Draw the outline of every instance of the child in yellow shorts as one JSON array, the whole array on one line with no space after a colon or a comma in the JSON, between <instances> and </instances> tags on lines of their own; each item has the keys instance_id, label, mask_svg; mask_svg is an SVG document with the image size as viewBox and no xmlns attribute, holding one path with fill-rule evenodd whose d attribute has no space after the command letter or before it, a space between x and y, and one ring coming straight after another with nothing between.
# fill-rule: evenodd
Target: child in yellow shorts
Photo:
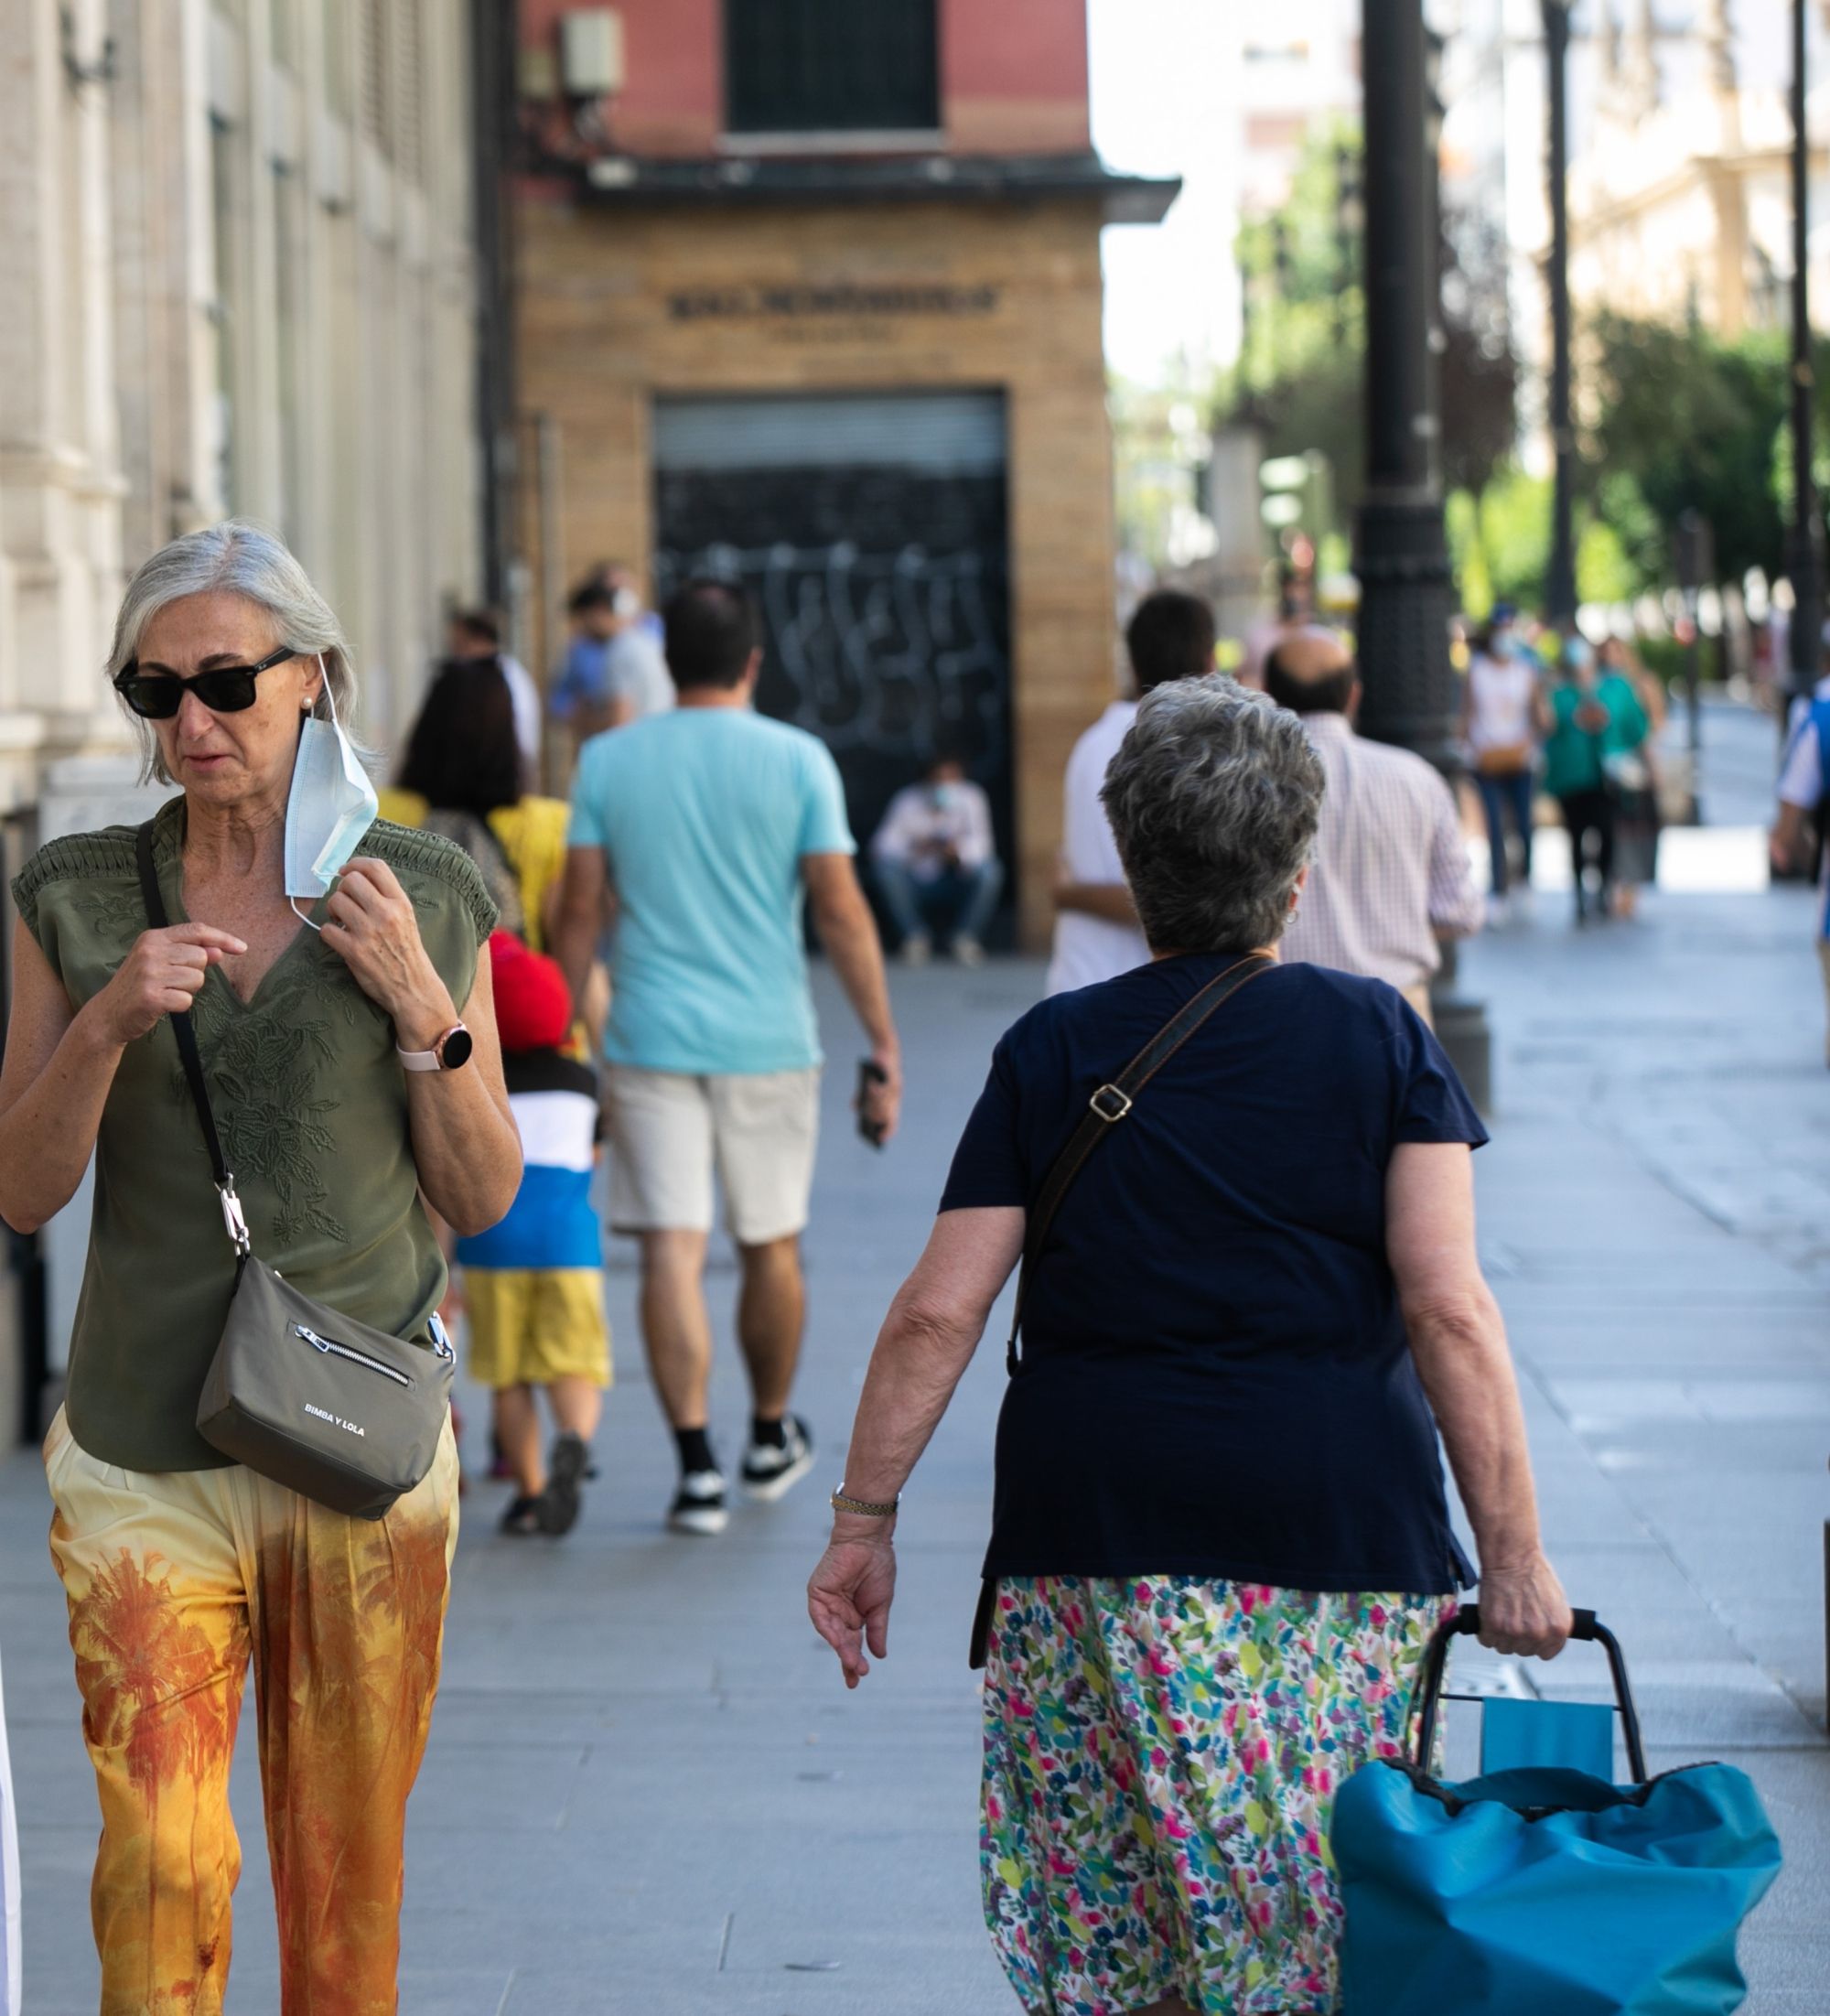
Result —
<instances>
[{"instance_id":1,"label":"child in yellow shorts","mask_svg":"<svg viewBox=\"0 0 1830 2016\"><path fill-rule=\"evenodd\" d=\"M496 1008L510 1100L522 1140L524 1173L509 1214L488 1233L458 1241L456 1256L463 1267L471 1375L493 1390L495 1430L516 1482L516 1494L501 1522L506 1535L564 1534L576 1522L604 1391L611 1380L608 1333L603 1309L601 1235L589 1192L601 1123L596 1076L588 1065L565 1052L573 1006L560 968L505 932L490 941ZM544 1461L536 1393L544 1389L555 1438Z\"/></svg>"}]
</instances>

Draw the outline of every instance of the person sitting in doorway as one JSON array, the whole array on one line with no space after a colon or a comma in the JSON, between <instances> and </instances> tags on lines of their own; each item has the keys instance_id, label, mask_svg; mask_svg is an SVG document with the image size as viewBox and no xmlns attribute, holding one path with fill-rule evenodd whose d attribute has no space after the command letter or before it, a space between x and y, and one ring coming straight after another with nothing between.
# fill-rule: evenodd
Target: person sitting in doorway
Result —
<instances>
[{"instance_id":1,"label":"person sitting in doorway","mask_svg":"<svg viewBox=\"0 0 1830 2016\"><path fill-rule=\"evenodd\" d=\"M952 954L963 966L983 962L983 934L1003 889L1003 866L996 854L988 798L983 788L969 780L958 756L943 750L930 765L921 782L905 787L894 796L871 843L871 864L877 891L899 934L904 963L924 965L932 953L934 931L950 922Z\"/></svg>"}]
</instances>

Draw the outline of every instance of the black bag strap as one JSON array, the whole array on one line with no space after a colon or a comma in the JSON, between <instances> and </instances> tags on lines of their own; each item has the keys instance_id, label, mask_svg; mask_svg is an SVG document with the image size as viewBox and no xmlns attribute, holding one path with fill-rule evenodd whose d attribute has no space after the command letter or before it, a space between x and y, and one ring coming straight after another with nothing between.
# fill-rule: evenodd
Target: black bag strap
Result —
<instances>
[{"instance_id":1,"label":"black bag strap","mask_svg":"<svg viewBox=\"0 0 1830 2016\"><path fill-rule=\"evenodd\" d=\"M1236 962L1198 991L1112 1081L1098 1087L1091 1096L1088 1111L1050 1167L1027 1225L1006 1353L1006 1370L1013 1377L1020 1367L1018 1342L1028 1285L1058 1210L1096 1145L1130 1113L1141 1089L1230 997L1276 962L1268 956L1254 954Z\"/></svg>"},{"instance_id":2,"label":"black bag strap","mask_svg":"<svg viewBox=\"0 0 1830 2016\"><path fill-rule=\"evenodd\" d=\"M169 1016L185 1075L200 1124L227 1229L240 1256L246 1257L251 1242L236 1191L233 1174L228 1168L211 1107L191 1015L186 1012L172 1012ZM154 852L154 821L148 821L137 829L135 846L136 860L144 903L152 929L167 929L169 922L158 881Z\"/></svg>"}]
</instances>

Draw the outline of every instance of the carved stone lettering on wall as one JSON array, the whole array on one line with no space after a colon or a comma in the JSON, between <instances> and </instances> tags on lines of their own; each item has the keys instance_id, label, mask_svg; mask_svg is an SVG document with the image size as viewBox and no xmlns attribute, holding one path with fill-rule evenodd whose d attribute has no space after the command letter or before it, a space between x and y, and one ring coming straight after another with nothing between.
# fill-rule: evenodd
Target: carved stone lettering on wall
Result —
<instances>
[{"instance_id":1,"label":"carved stone lettering on wall","mask_svg":"<svg viewBox=\"0 0 1830 2016\"><path fill-rule=\"evenodd\" d=\"M1000 306L1001 291L996 286L963 286L931 284L749 286L683 289L668 296L669 318L682 322L735 320L789 326L833 319L857 321L881 318L931 317L973 318L993 315Z\"/></svg>"}]
</instances>

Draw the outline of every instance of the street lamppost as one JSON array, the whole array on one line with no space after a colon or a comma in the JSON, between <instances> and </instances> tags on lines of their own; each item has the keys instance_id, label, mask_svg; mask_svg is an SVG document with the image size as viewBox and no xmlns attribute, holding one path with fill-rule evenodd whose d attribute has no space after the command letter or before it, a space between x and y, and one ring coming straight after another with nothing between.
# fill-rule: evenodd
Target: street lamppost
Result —
<instances>
[{"instance_id":1,"label":"street lamppost","mask_svg":"<svg viewBox=\"0 0 1830 2016\"><path fill-rule=\"evenodd\" d=\"M1361 587L1358 641L1364 692L1361 725L1368 735L1417 750L1445 769L1453 767L1457 695L1448 652L1452 594L1440 486L1435 330L1437 269L1426 102L1425 40L1421 0L1364 0L1362 29L1364 264L1367 356L1367 491L1358 516L1356 566Z\"/></svg>"},{"instance_id":2,"label":"street lamppost","mask_svg":"<svg viewBox=\"0 0 1830 2016\"><path fill-rule=\"evenodd\" d=\"M1547 189L1551 231L1548 278L1552 346L1548 418L1554 453L1553 539L1546 582L1546 614L1554 624L1564 627L1574 621L1577 607L1573 518L1574 503L1574 437L1571 410L1571 318L1568 281L1567 170L1567 62L1572 0L1541 0L1547 63Z\"/></svg>"},{"instance_id":3,"label":"street lamppost","mask_svg":"<svg viewBox=\"0 0 1830 2016\"><path fill-rule=\"evenodd\" d=\"M1458 768L1459 692L1448 649L1453 592L1443 518L1437 375L1439 285L1435 121L1430 113L1422 0L1362 0L1364 277L1367 341L1367 490L1357 521L1356 569L1361 586L1357 652L1363 691L1359 727L1367 736L1407 748L1452 775ZM1491 1041L1480 1007L1453 997L1453 958L1446 961L1433 1001L1438 1033L1479 1106L1489 1104Z\"/></svg>"},{"instance_id":4,"label":"street lamppost","mask_svg":"<svg viewBox=\"0 0 1830 2016\"><path fill-rule=\"evenodd\" d=\"M1793 0L1792 28L1792 75L1791 80L1792 234L1792 514L1790 574L1794 600L1789 632L1792 685L1794 695L1809 695L1815 681L1822 650L1822 534L1813 475L1814 382L1809 308L1808 267L1809 152L1806 113L1806 62L1807 27L1805 0Z\"/></svg>"}]
</instances>

